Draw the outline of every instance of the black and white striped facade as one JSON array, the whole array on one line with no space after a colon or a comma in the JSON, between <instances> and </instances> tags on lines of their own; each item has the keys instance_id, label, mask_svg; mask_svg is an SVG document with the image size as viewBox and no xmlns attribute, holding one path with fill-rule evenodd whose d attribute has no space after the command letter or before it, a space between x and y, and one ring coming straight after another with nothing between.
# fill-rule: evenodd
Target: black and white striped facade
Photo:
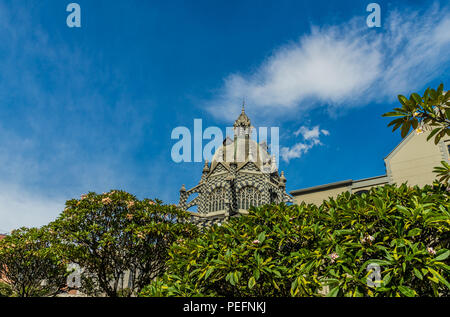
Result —
<instances>
[{"instance_id":1,"label":"black and white striped facade","mask_svg":"<svg viewBox=\"0 0 450 317\"><path fill-rule=\"evenodd\" d=\"M205 227L215 224L219 224L231 217L246 214L251 206L259 206L272 203L292 202L292 197L286 193L286 179L283 172L279 175L275 157L269 155L266 143L259 144L250 138L252 127L243 107L241 114L234 124L234 139L227 138L213 156L211 164L205 162L200 182L194 187L188 190L183 185L180 191L179 207L184 210L197 206L197 212L191 212L192 216L191 221L201 227ZM196 196L190 200L191 196Z\"/></svg>"}]
</instances>

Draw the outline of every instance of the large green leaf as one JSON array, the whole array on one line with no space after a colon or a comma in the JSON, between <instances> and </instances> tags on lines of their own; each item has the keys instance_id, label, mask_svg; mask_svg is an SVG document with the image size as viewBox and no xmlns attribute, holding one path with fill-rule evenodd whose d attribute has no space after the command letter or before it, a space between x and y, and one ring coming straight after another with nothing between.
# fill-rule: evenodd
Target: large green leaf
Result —
<instances>
[{"instance_id":1,"label":"large green leaf","mask_svg":"<svg viewBox=\"0 0 450 317\"><path fill-rule=\"evenodd\" d=\"M442 261L446 259L450 256L450 250L447 250L443 252L436 256L435 259L437 261Z\"/></svg>"},{"instance_id":2,"label":"large green leaf","mask_svg":"<svg viewBox=\"0 0 450 317\"><path fill-rule=\"evenodd\" d=\"M248 286L251 290L256 284L256 282L254 277L253 276L249 279L248 284Z\"/></svg>"},{"instance_id":3,"label":"large green leaf","mask_svg":"<svg viewBox=\"0 0 450 317\"><path fill-rule=\"evenodd\" d=\"M412 289L406 286L398 286L398 290L404 295L408 297L413 297L417 295L417 293Z\"/></svg>"},{"instance_id":4,"label":"large green leaf","mask_svg":"<svg viewBox=\"0 0 450 317\"><path fill-rule=\"evenodd\" d=\"M327 296L330 297L337 297L339 293L340 289L340 288L341 287L337 286L335 287L329 292Z\"/></svg>"}]
</instances>

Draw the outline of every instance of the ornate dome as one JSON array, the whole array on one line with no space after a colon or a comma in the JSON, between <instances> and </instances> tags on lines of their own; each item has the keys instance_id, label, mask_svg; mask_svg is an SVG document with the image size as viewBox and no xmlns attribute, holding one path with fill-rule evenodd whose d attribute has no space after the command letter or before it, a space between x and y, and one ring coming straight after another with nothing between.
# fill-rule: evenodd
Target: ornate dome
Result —
<instances>
[{"instance_id":1,"label":"ornate dome","mask_svg":"<svg viewBox=\"0 0 450 317\"><path fill-rule=\"evenodd\" d=\"M212 159L210 171L213 172L214 168L221 162L224 166L228 166L232 163L236 163L238 168L238 169L249 162L253 162L261 171L271 173L276 172L277 170L275 158L270 156L267 150L267 145L265 141L259 144L254 140L250 139L251 130L252 128L250 120L245 112L244 105L243 106L242 111L238 118L234 124L234 140L228 137L224 141L222 146L217 149Z\"/></svg>"},{"instance_id":2,"label":"ornate dome","mask_svg":"<svg viewBox=\"0 0 450 317\"><path fill-rule=\"evenodd\" d=\"M265 204L285 202L292 202L291 198L286 192L286 179L283 172L279 177L275 156L271 157L268 151L268 147L265 141L258 143L255 138L251 139L251 132L252 128L250 120L245 113L244 105L242 111L234 125L234 138L227 137L216 151L212 159L211 165L206 161L198 184L187 191L184 186L180 191L179 207L184 210L194 207L198 208L195 212L191 211L191 221L202 227L220 223L238 215L248 214L248 209L252 206L260 206ZM188 201L193 194L197 194L192 200Z\"/></svg>"},{"instance_id":3,"label":"ornate dome","mask_svg":"<svg viewBox=\"0 0 450 317\"><path fill-rule=\"evenodd\" d=\"M227 166L231 163L236 163L240 167L250 161L255 163L255 165L263 171L269 167L272 173L272 167L274 160L267 151L266 146L259 144L255 140L241 138L237 138L227 145L225 144L218 148L213 157L210 170L213 171L219 162Z\"/></svg>"}]
</instances>

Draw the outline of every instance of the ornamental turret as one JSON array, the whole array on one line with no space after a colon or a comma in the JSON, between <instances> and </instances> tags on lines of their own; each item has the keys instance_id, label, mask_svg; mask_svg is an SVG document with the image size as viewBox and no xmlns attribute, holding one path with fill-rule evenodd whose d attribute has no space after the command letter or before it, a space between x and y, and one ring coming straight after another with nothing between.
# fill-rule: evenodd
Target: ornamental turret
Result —
<instances>
[{"instance_id":1,"label":"ornamental turret","mask_svg":"<svg viewBox=\"0 0 450 317\"><path fill-rule=\"evenodd\" d=\"M234 124L234 138L227 137L213 155L211 163L205 161L199 183L188 190L183 186L180 192L180 208L188 210L192 207L197 209L191 212L193 221L203 226L208 226L215 223L221 223L231 217L248 214L249 207L282 202L292 202L292 198L285 192L286 179L283 172L279 176L276 156L270 156L268 144L265 140L259 144L256 139L251 138L252 127L251 122L245 111L245 104L243 103L241 112ZM194 196L191 200L187 200L191 195Z\"/></svg>"},{"instance_id":2,"label":"ornamental turret","mask_svg":"<svg viewBox=\"0 0 450 317\"><path fill-rule=\"evenodd\" d=\"M234 130L235 140L237 136L238 137L248 136L251 134L251 130L252 128L250 119L248 117L245 112L245 103L243 103L241 113L237 119L234 124Z\"/></svg>"}]
</instances>

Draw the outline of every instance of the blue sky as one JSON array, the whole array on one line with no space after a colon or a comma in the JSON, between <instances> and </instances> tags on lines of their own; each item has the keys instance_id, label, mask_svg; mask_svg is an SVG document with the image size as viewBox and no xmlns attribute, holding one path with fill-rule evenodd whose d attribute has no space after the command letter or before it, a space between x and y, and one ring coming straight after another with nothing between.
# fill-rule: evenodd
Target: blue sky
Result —
<instances>
[{"instance_id":1,"label":"blue sky","mask_svg":"<svg viewBox=\"0 0 450 317\"><path fill-rule=\"evenodd\" d=\"M66 27L68 0L15 1L0 0L0 232L23 226L40 226L55 218L63 208L65 201L89 191L103 192L112 189L123 189L143 198L159 198L168 203L178 203L178 190L183 183L190 188L199 181L202 163L174 163L171 159L171 131L178 126L193 127L194 118L202 118L204 126L230 126L239 113L242 97L247 99L246 110L254 126L279 126L282 152L280 170L285 170L288 191L345 179L357 179L385 174L383 159L401 139L386 127L388 121L380 115L397 105L396 96L435 87L442 82L448 87L450 60L450 9L447 1L380 1L382 27L369 29L366 24L366 7L371 1L270 1L266 0L210 1L77 0L81 7L82 27L78 29Z\"/></svg>"}]
</instances>

